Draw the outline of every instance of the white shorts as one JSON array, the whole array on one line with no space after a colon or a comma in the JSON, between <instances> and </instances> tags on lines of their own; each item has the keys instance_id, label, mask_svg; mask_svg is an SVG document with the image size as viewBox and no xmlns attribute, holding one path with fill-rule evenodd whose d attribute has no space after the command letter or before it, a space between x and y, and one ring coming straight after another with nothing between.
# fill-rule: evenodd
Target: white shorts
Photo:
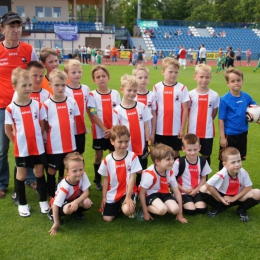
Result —
<instances>
[{"instance_id":1,"label":"white shorts","mask_svg":"<svg viewBox=\"0 0 260 260\"><path fill-rule=\"evenodd\" d=\"M183 59L179 58L179 62L181 67L182 65L185 66L186 66L186 59Z\"/></svg>"}]
</instances>

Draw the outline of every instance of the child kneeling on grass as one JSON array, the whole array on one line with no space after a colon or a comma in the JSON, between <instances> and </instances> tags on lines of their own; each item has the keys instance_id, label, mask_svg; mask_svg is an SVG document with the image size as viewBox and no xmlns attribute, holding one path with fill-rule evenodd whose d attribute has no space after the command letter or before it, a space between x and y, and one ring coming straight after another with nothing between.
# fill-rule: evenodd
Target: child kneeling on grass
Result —
<instances>
[{"instance_id":1,"label":"child kneeling on grass","mask_svg":"<svg viewBox=\"0 0 260 260\"><path fill-rule=\"evenodd\" d=\"M84 217L83 211L87 210L93 205L92 201L88 198L89 194L90 181L84 171L84 160L81 154L77 152L73 152L66 155L64 159L65 171L66 176L58 185L57 190L55 196L51 201L51 209L48 214L49 219L55 223L53 225L49 232L51 235L55 235L60 225L59 216L69 215L76 211L76 216L78 220L82 220Z\"/></svg>"},{"instance_id":2,"label":"child kneeling on grass","mask_svg":"<svg viewBox=\"0 0 260 260\"><path fill-rule=\"evenodd\" d=\"M260 189L252 189L252 183L248 174L242 167L241 156L239 150L233 147L227 147L222 151L221 155L224 167L217 173L210 178L205 185L200 188L200 192L202 200L206 203L213 207L208 213L208 217L215 217L219 213L233 206L238 205L236 212L240 218L243 222L247 222L249 219L246 211L259 203L260 199Z\"/></svg>"},{"instance_id":3,"label":"child kneeling on grass","mask_svg":"<svg viewBox=\"0 0 260 260\"><path fill-rule=\"evenodd\" d=\"M139 193L142 210L141 212L140 208L137 215L137 220L149 220L154 218L149 214L151 213L159 215L164 215L168 212L176 216L176 220L177 220L183 223L189 222L183 217L182 210L182 199L175 176L173 170L174 156L174 152L172 148L166 145L162 144L157 144L154 148L150 153L152 160L155 163L142 172L142 176L140 186L140 193ZM173 189L174 196L170 193L169 185Z\"/></svg>"},{"instance_id":4,"label":"child kneeling on grass","mask_svg":"<svg viewBox=\"0 0 260 260\"><path fill-rule=\"evenodd\" d=\"M135 210L135 204L133 200L134 196L133 191L135 177L135 173L136 173L142 170L142 168L137 155L131 151L127 151L128 143L129 145L130 134L126 126L122 125L114 126L111 129L110 141L114 147L115 151L106 156L102 162L98 172L104 176L103 185L101 208L102 213L104 221L111 222L115 217L121 208L122 212L127 216L129 216L133 214Z\"/></svg>"}]
</instances>

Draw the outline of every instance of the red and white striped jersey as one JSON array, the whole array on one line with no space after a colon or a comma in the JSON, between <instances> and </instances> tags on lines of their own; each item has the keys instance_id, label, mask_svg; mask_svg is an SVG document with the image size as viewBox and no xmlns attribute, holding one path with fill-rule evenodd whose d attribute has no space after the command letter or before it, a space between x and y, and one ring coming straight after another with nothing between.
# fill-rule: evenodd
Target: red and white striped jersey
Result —
<instances>
[{"instance_id":1,"label":"red and white striped jersey","mask_svg":"<svg viewBox=\"0 0 260 260\"><path fill-rule=\"evenodd\" d=\"M145 138L144 123L152 118L152 116L147 106L146 107L143 103L137 102L133 108L124 108L121 104L116 107L113 111L113 125L125 125L129 131L130 133L130 137L129 144L127 150L135 152L138 156L142 155L143 154L143 150L145 146Z\"/></svg>"},{"instance_id":2,"label":"red and white striped jersey","mask_svg":"<svg viewBox=\"0 0 260 260\"><path fill-rule=\"evenodd\" d=\"M44 106L46 110L47 115L47 119L49 126L49 130L47 133L46 154L58 154L71 152L76 150L75 140L74 125L74 117L80 115L77 103L74 99L70 97L66 97L65 101L61 102L55 102L50 98L44 102Z\"/></svg>"},{"instance_id":3,"label":"red and white striped jersey","mask_svg":"<svg viewBox=\"0 0 260 260\"><path fill-rule=\"evenodd\" d=\"M195 134L200 138L213 138L215 135L214 119L213 121L212 114L213 110L219 107L219 95L214 91L210 89L208 93L202 94L198 93L195 89L189 92L190 101L189 104L188 132Z\"/></svg>"},{"instance_id":4,"label":"red and white striped jersey","mask_svg":"<svg viewBox=\"0 0 260 260\"><path fill-rule=\"evenodd\" d=\"M151 91L149 91L145 94L138 94L137 92L137 96L136 94L135 100L142 103L148 107L151 113L156 110L156 106L155 97L154 93ZM149 120L149 124L150 134L152 131L152 122L153 121Z\"/></svg>"},{"instance_id":5,"label":"red and white striped jersey","mask_svg":"<svg viewBox=\"0 0 260 260\"><path fill-rule=\"evenodd\" d=\"M70 202L74 200L78 197L86 190L91 186L90 182L86 174L84 174L82 178L79 181L77 185L73 185L67 182L66 178L65 178L58 184L54 199L52 201L51 199L51 204L53 204L59 207L63 207L61 206L63 205L65 200L69 201Z\"/></svg>"},{"instance_id":6,"label":"red and white striped jersey","mask_svg":"<svg viewBox=\"0 0 260 260\"><path fill-rule=\"evenodd\" d=\"M28 105L24 106L20 106L13 102L7 106L5 113L5 124L12 125L14 126L14 153L15 157L23 157L42 154L45 152L43 142L42 130L39 122L46 118L46 112L43 106L43 104L31 99L31 101Z\"/></svg>"},{"instance_id":7,"label":"red and white striped jersey","mask_svg":"<svg viewBox=\"0 0 260 260\"><path fill-rule=\"evenodd\" d=\"M186 189L190 189L190 188L194 189L199 185L201 178L202 177L207 175L211 173L212 171L207 161L206 160L205 166L204 166L202 171L201 172L200 165L200 158L199 156L196 164L192 164L187 161L187 159L185 159L185 167L184 171L182 175L178 177L178 184L184 188ZM173 169L175 176L177 176L179 172L179 159L178 159L174 161Z\"/></svg>"},{"instance_id":8,"label":"red and white striped jersey","mask_svg":"<svg viewBox=\"0 0 260 260\"><path fill-rule=\"evenodd\" d=\"M142 170L138 157L136 154L130 151L127 151L127 155L123 159L119 160L115 160L113 157L113 152L105 157L100 166L98 172L100 175L108 177L108 188L106 196L106 203L113 203L118 201L127 193L128 183L131 175Z\"/></svg>"},{"instance_id":9,"label":"red and white striped jersey","mask_svg":"<svg viewBox=\"0 0 260 260\"><path fill-rule=\"evenodd\" d=\"M242 168L239 171L236 176L236 179L231 177L225 167L223 167L222 170L212 176L207 182L209 185L214 187L220 192L226 195L230 196L234 196L240 192L243 188L252 186L252 183L250 178L247 172Z\"/></svg>"},{"instance_id":10,"label":"red and white striped jersey","mask_svg":"<svg viewBox=\"0 0 260 260\"><path fill-rule=\"evenodd\" d=\"M51 94L45 89L41 88L39 91L35 92L33 92L30 94L30 98L31 98L39 102L43 103L48 99L49 99ZM15 91L13 96L12 101L15 101L17 97L17 92Z\"/></svg>"},{"instance_id":11,"label":"red and white striped jersey","mask_svg":"<svg viewBox=\"0 0 260 260\"><path fill-rule=\"evenodd\" d=\"M141 183L140 181L140 186L146 189L146 196L148 196L154 193L161 193L165 194L170 193L169 185L173 188L179 187L178 186L173 170L167 170L165 171L166 175L164 176L160 175L156 170L155 165L152 165L142 172Z\"/></svg>"},{"instance_id":12,"label":"red and white striped jersey","mask_svg":"<svg viewBox=\"0 0 260 260\"><path fill-rule=\"evenodd\" d=\"M97 115L103 123L108 130L112 127L113 119L113 110L116 106L120 104L121 100L118 91L111 89L110 93L106 94L102 94L100 93L96 90L90 92L89 99L87 106L90 108L94 108L97 109ZM104 132L94 123L96 122L92 122L92 131L93 139L99 139L104 138Z\"/></svg>"},{"instance_id":13,"label":"red and white striped jersey","mask_svg":"<svg viewBox=\"0 0 260 260\"><path fill-rule=\"evenodd\" d=\"M86 109L90 90L88 86L84 85L80 85L80 87L76 89L69 88L68 84L65 90L65 94L70 97L75 99L79 108L80 114L79 116L75 117L75 126L74 124L75 135L82 134L87 132L87 130L85 122Z\"/></svg>"},{"instance_id":14,"label":"red and white striped jersey","mask_svg":"<svg viewBox=\"0 0 260 260\"><path fill-rule=\"evenodd\" d=\"M157 110L157 119L156 134L166 136L176 136L181 128L182 104L189 101L188 91L186 87L182 84L177 82L174 86L167 86L162 83L164 82L158 82L154 87L154 91L156 100Z\"/></svg>"}]
</instances>

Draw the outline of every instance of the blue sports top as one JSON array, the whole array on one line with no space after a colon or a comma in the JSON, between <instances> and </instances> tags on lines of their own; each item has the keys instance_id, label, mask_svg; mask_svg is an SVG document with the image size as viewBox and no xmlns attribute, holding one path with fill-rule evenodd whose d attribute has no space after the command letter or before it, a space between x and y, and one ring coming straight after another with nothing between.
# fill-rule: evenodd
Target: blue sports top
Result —
<instances>
[{"instance_id":1,"label":"blue sports top","mask_svg":"<svg viewBox=\"0 0 260 260\"><path fill-rule=\"evenodd\" d=\"M240 97L233 96L230 92L226 93L225 95L220 98L219 113L218 118L224 121L224 130L225 134L230 135L238 135L243 133L244 132L248 131L248 123L246 120L246 111L248 106L252 104L257 104L252 98L250 95L242 91L241 92Z\"/></svg>"}]
</instances>

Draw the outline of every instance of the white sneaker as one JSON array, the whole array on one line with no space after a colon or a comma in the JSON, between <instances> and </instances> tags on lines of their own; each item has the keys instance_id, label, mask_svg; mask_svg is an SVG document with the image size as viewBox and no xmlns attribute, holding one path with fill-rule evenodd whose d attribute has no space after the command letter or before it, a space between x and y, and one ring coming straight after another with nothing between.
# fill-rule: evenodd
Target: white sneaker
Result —
<instances>
[{"instance_id":1,"label":"white sneaker","mask_svg":"<svg viewBox=\"0 0 260 260\"><path fill-rule=\"evenodd\" d=\"M45 214L49 212L49 203L46 201L42 202L39 202L40 207L41 211L41 213Z\"/></svg>"},{"instance_id":2,"label":"white sneaker","mask_svg":"<svg viewBox=\"0 0 260 260\"><path fill-rule=\"evenodd\" d=\"M30 215L30 207L27 203L26 205L18 205L18 211L20 215L20 216L25 217L29 217Z\"/></svg>"}]
</instances>

